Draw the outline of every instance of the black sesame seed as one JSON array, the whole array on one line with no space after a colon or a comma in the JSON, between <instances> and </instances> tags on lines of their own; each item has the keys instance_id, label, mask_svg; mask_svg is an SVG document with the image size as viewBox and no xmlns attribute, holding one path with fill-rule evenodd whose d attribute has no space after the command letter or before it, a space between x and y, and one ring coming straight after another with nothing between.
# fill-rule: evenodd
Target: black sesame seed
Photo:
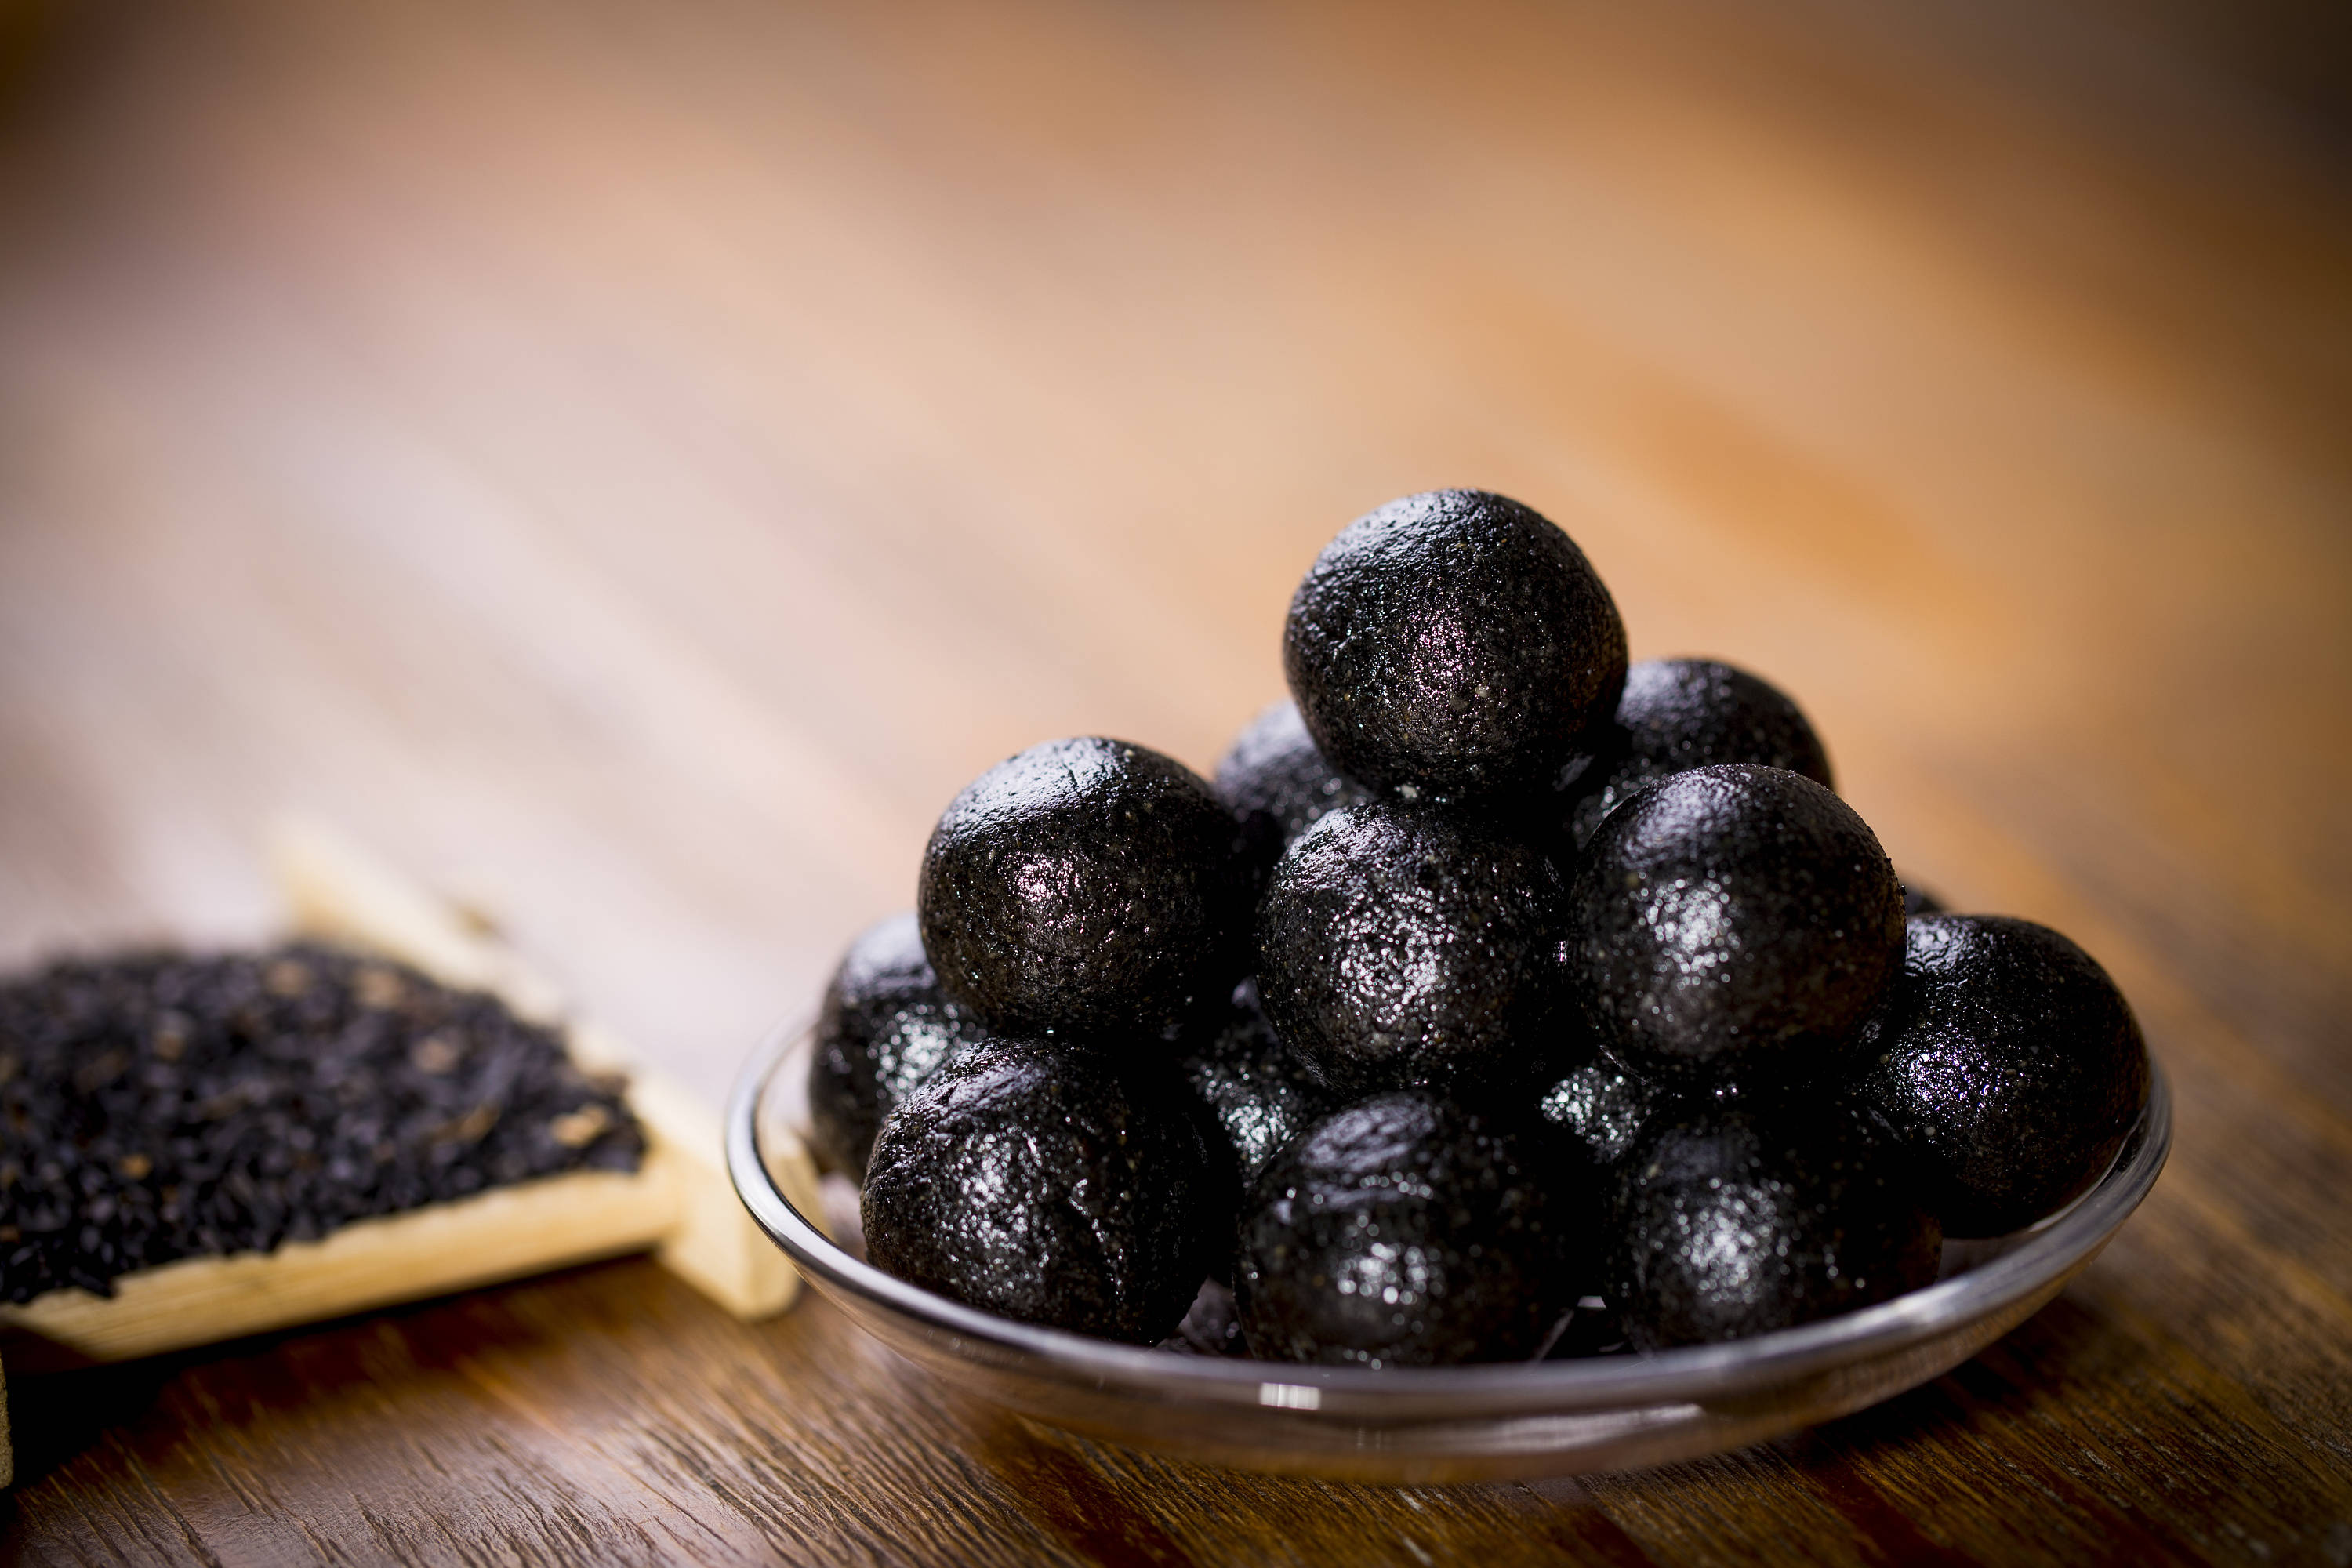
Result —
<instances>
[{"instance_id":1,"label":"black sesame seed","mask_svg":"<svg viewBox=\"0 0 2352 1568\"><path fill-rule=\"evenodd\" d=\"M622 1100L620 1082L582 1074L553 1031L518 1020L493 996L448 989L404 968L315 945L296 944L260 953L194 957L165 952L62 962L0 987L0 1300L21 1303L68 1285L109 1295L118 1276L192 1257L270 1250L286 1239L317 1239L354 1220L421 1207L504 1184L578 1169L635 1170L644 1153L644 1136Z\"/></svg>"}]
</instances>

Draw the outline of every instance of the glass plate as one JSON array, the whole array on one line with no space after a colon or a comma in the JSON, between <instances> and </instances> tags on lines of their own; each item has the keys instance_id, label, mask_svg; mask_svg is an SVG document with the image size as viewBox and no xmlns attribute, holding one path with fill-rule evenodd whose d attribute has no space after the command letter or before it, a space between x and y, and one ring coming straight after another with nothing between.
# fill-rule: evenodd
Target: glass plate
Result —
<instances>
[{"instance_id":1,"label":"glass plate","mask_svg":"<svg viewBox=\"0 0 2352 1568\"><path fill-rule=\"evenodd\" d=\"M726 1131L730 1173L750 1213L814 1287L864 1329L932 1374L1039 1421L1133 1447L1213 1463L1349 1480L1407 1484L1533 1478L1643 1466L1729 1450L1861 1409L1929 1381L1972 1356L2040 1309L2095 1257L2151 1189L2168 1156L2171 1131L2168 1081L2152 1067L2148 1102L2107 1173L2075 1205L2024 1232L1989 1241L1948 1244L1938 1283L1855 1313L1746 1340L1637 1356L1376 1371L1188 1355L1099 1341L995 1317L904 1283L852 1256L783 1195L760 1157L761 1130L797 1125L804 1101L807 1026L776 1031L749 1062L730 1104Z\"/></svg>"}]
</instances>

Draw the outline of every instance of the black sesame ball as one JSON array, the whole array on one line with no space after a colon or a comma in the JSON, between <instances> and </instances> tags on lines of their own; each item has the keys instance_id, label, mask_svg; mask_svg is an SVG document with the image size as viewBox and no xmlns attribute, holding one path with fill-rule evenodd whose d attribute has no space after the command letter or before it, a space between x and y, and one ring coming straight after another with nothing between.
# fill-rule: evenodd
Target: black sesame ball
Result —
<instances>
[{"instance_id":1,"label":"black sesame ball","mask_svg":"<svg viewBox=\"0 0 2352 1568\"><path fill-rule=\"evenodd\" d=\"M1350 1106L1311 1126L1261 1174L1244 1210L1237 1288L1243 1332L1254 1355L1267 1359L1387 1367L1520 1359L1533 1355L1564 1307L1566 1258L1581 1244L1590 1200L1581 1191L1559 1189L1556 1174L1518 1131L1427 1090L1386 1093Z\"/></svg>"},{"instance_id":2,"label":"black sesame ball","mask_svg":"<svg viewBox=\"0 0 2352 1568\"><path fill-rule=\"evenodd\" d=\"M1885 1026L1884 1052L1861 1080L1861 1094L1894 1127L1919 1163L1928 1203L1954 1237L2006 1235L2054 1212L2085 1190L2105 1171L2138 1116L2148 1092L2149 1068L2142 1034L2128 1005L2096 962L2063 935L2037 924L2007 918L1940 915L1908 921L1903 976Z\"/></svg>"},{"instance_id":3,"label":"black sesame ball","mask_svg":"<svg viewBox=\"0 0 2352 1568\"><path fill-rule=\"evenodd\" d=\"M1307 1125L1336 1107L1332 1094L1307 1074L1296 1056L1281 1042L1263 1013L1255 982L1243 982L1221 1017L1193 1036L1178 1064L1180 1072L1202 1103L1215 1131L1211 1151L1213 1161L1229 1163L1237 1190L1252 1184L1275 1155Z\"/></svg>"},{"instance_id":4,"label":"black sesame ball","mask_svg":"<svg viewBox=\"0 0 2352 1568\"><path fill-rule=\"evenodd\" d=\"M1265 1008L1281 1038L1318 1079L1344 1092L1456 1081L1523 1081L1532 1088L1564 1047L1581 1047L1559 944L1564 888L1549 859L1532 843L1470 815L1397 801L1381 801L1329 814L1303 835L1278 863L1260 904L1258 983Z\"/></svg>"},{"instance_id":5,"label":"black sesame ball","mask_svg":"<svg viewBox=\"0 0 2352 1568\"><path fill-rule=\"evenodd\" d=\"M1250 888L1235 821L1198 775L1160 753L1119 741L1088 737L1051 742L1027 750L983 773L951 802L928 843L918 891L922 938L946 994L996 1032L1133 1040L1173 1024L1192 1008L1218 997L1245 969Z\"/></svg>"},{"instance_id":6,"label":"black sesame ball","mask_svg":"<svg viewBox=\"0 0 2352 1568\"><path fill-rule=\"evenodd\" d=\"M1129 1342L1157 1344L1185 1317L1204 1274L1215 1207L1206 1200L1213 1184L1196 1124L1172 1085L1110 1068L1104 1053L1061 1041L992 1040L964 1049L918 1088L885 1121L869 1156L861 1215L869 1260L887 1272L936 1293L1018 1321Z\"/></svg>"},{"instance_id":7,"label":"black sesame ball","mask_svg":"<svg viewBox=\"0 0 2352 1568\"><path fill-rule=\"evenodd\" d=\"M1540 795L1585 747L1587 733L1612 715L1626 670L1625 633L1612 597L1580 551L1558 526L1522 504L1483 491L1449 489L1406 497L1354 521L1325 548L1296 593L1286 628L1285 670L1316 746L1345 775L1401 796L1453 802Z\"/></svg>"},{"instance_id":8,"label":"black sesame ball","mask_svg":"<svg viewBox=\"0 0 2352 1568\"><path fill-rule=\"evenodd\" d=\"M1294 702L1286 700L1264 709L1236 738L1217 766L1214 784L1219 797L1241 822L1260 879L1291 842L1328 811L1370 800L1373 792L1338 773L1318 750Z\"/></svg>"},{"instance_id":9,"label":"black sesame ball","mask_svg":"<svg viewBox=\"0 0 2352 1568\"><path fill-rule=\"evenodd\" d=\"M1656 1085L1602 1056L1571 1071L1544 1091L1538 1104L1541 1119L1571 1140L1578 1155L1598 1169L1612 1165L1630 1151L1654 1110L1668 1097Z\"/></svg>"},{"instance_id":10,"label":"black sesame ball","mask_svg":"<svg viewBox=\"0 0 2352 1568\"><path fill-rule=\"evenodd\" d=\"M1936 894L1915 883L1906 880L1902 884L1903 904L1906 918L1946 912L1947 907Z\"/></svg>"},{"instance_id":11,"label":"black sesame ball","mask_svg":"<svg viewBox=\"0 0 2352 1568\"><path fill-rule=\"evenodd\" d=\"M916 918L910 911L879 921L856 938L826 987L817 1024L807 1086L814 1152L824 1165L862 1182L868 1151L881 1121L890 1110L955 1051L986 1035L968 1012L945 997L923 948Z\"/></svg>"},{"instance_id":12,"label":"black sesame ball","mask_svg":"<svg viewBox=\"0 0 2352 1568\"><path fill-rule=\"evenodd\" d=\"M1691 1085L1760 1076L1791 1081L1843 1072L1855 1037L1900 966L1903 938L1901 889L1885 853L1863 819L1824 786L1787 770L1732 763L1673 774L1635 795L1605 818L1579 863L1568 896L1568 963L1600 1044L1637 1072Z\"/></svg>"},{"instance_id":13,"label":"black sesame ball","mask_svg":"<svg viewBox=\"0 0 2352 1568\"><path fill-rule=\"evenodd\" d=\"M1905 1160L1885 1131L1849 1103L1832 1099L1815 1107L1790 1102L1734 1108L1688 1103L1663 1116L1611 1173L1609 1209L1613 1237L1607 1299L1635 1348L1646 1351L1734 1339L1809 1322L1885 1300L1935 1280L1941 1232L1910 1190Z\"/></svg>"},{"instance_id":14,"label":"black sesame ball","mask_svg":"<svg viewBox=\"0 0 2352 1568\"><path fill-rule=\"evenodd\" d=\"M1584 846L1607 813L1648 783L1671 774L1710 764L1745 763L1788 769L1831 788L1835 787L1825 749L1796 703L1772 685L1728 664L1703 659L1658 659L1635 664L1629 670L1610 740L1600 747L1601 765L1585 772L1572 788L1568 826L1576 845Z\"/></svg>"}]
</instances>

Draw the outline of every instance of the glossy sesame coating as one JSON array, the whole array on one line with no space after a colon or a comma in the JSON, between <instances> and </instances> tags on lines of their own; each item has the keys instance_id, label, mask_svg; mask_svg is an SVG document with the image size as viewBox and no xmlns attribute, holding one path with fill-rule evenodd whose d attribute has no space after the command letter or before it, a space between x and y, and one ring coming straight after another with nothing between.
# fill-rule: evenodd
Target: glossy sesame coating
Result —
<instances>
[{"instance_id":1,"label":"glossy sesame coating","mask_svg":"<svg viewBox=\"0 0 2352 1568\"><path fill-rule=\"evenodd\" d=\"M1646 1350L1735 1339L1804 1323L1887 1300L1934 1281L1939 1260L1941 1232L1912 1192L1903 1157L1885 1131L1843 1100L1731 1107L1689 1104L1669 1110L1603 1180L1609 1186L1610 1252L1607 1299L1635 1348Z\"/></svg>"},{"instance_id":2,"label":"glossy sesame coating","mask_svg":"<svg viewBox=\"0 0 2352 1568\"><path fill-rule=\"evenodd\" d=\"M1570 1138L1582 1157L1597 1167L1613 1164L1633 1146L1651 1114L1666 1097L1658 1087L1602 1056L1573 1070L1546 1089L1538 1104L1540 1118Z\"/></svg>"},{"instance_id":3,"label":"glossy sesame coating","mask_svg":"<svg viewBox=\"0 0 2352 1568\"><path fill-rule=\"evenodd\" d=\"M1467 1080L1537 1082L1559 1046L1580 1045L1559 946L1565 889L1552 864L1534 844L1467 813L1398 801L1381 801L1328 815L1298 839L1277 865L1259 906L1257 983L1268 1018L1311 1073L1342 1092Z\"/></svg>"},{"instance_id":4,"label":"glossy sesame coating","mask_svg":"<svg viewBox=\"0 0 2352 1568\"><path fill-rule=\"evenodd\" d=\"M1261 879L1290 843L1328 811L1373 799L1373 791L1339 774L1318 750L1293 701L1286 699L1263 710L1235 739L1217 766L1213 786L1220 798L1243 824L1250 854Z\"/></svg>"},{"instance_id":5,"label":"glossy sesame coating","mask_svg":"<svg viewBox=\"0 0 2352 1568\"><path fill-rule=\"evenodd\" d=\"M958 1053L886 1118L870 1156L860 1208L868 1258L878 1268L938 1294L1019 1321L1134 1343L1157 1344L1183 1319L1204 1276L1211 1226L1223 1218L1208 1196L1213 1182L1194 1119L1176 1099L1181 1090L1144 1072L1114 1072L1109 1053L1060 1041L992 1040Z\"/></svg>"},{"instance_id":6,"label":"glossy sesame coating","mask_svg":"<svg viewBox=\"0 0 2352 1568\"><path fill-rule=\"evenodd\" d=\"M965 1009L946 998L923 948L915 916L909 911L877 922L856 938L826 987L816 1026L807 1086L814 1151L822 1164L862 1183L867 1152L882 1120L893 1107L954 1052L987 1034Z\"/></svg>"},{"instance_id":7,"label":"glossy sesame coating","mask_svg":"<svg viewBox=\"0 0 2352 1568\"><path fill-rule=\"evenodd\" d=\"M1307 727L1323 754L1345 775L1397 795L1456 802L1543 795L1614 710L1627 667L1623 627L1607 589L1569 535L1527 506L1483 491L1438 490L1405 498L1355 521L1324 549L1294 595L1285 635L1285 670Z\"/></svg>"},{"instance_id":8,"label":"glossy sesame coating","mask_svg":"<svg viewBox=\"0 0 2352 1568\"><path fill-rule=\"evenodd\" d=\"M1952 1236L1969 1237L2005 1235L2053 1213L2087 1189L2110 1164L2145 1103L2150 1075L2142 1035L2129 1006L2101 967L2065 936L2035 923L1998 917L1935 915L1908 921L1903 975L1885 1026L1884 1052L1861 1079L1860 1094L1894 1127L1919 1165L1927 1200Z\"/></svg>"},{"instance_id":9,"label":"glossy sesame coating","mask_svg":"<svg viewBox=\"0 0 2352 1568\"><path fill-rule=\"evenodd\" d=\"M1227 989L1245 970L1250 885L1237 824L1199 776L1162 754L1122 742L1089 737L1049 742L1024 752L983 773L951 802L929 840L918 889L921 937L947 994L995 1032L1130 1041L1164 1027Z\"/></svg>"},{"instance_id":10,"label":"glossy sesame coating","mask_svg":"<svg viewBox=\"0 0 2352 1568\"><path fill-rule=\"evenodd\" d=\"M1693 1085L1745 1078L1806 1079L1843 1072L1855 1037L1900 966L1903 938L1901 889L1880 845L1858 815L1824 786L1787 770L1732 763L1677 773L1649 786L1608 816L1578 862L1568 897L1567 962L1601 1046L1642 1075Z\"/></svg>"},{"instance_id":11,"label":"glossy sesame coating","mask_svg":"<svg viewBox=\"0 0 2352 1568\"><path fill-rule=\"evenodd\" d=\"M1253 1355L1265 1359L1390 1367L1530 1357L1569 1302L1562 1284L1567 1254L1581 1245L1591 1200L1582 1189L1565 1185L1520 1133L1444 1096L1407 1089L1352 1104L1311 1127L1262 1173L1244 1206L1237 1289L1243 1331Z\"/></svg>"},{"instance_id":12,"label":"glossy sesame coating","mask_svg":"<svg viewBox=\"0 0 2352 1568\"><path fill-rule=\"evenodd\" d=\"M1191 1036L1179 1062L1179 1071L1203 1106L1216 1132L1211 1158L1229 1162L1237 1188L1249 1185L1281 1148L1307 1126L1337 1106L1333 1094L1309 1077L1265 1017L1254 982L1244 982L1221 1016Z\"/></svg>"},{"instance_id":13,"label":"glossy sesame coating","mask_svg":"<svg viewBox=\"0 0 2352 1568\"><path fill-rule=\"evenodd\" d=\"M1601 750L1600 765L1585 773L1572 792L1568 827L1576 845L1585 845L1605 814L1648 783L1678 772L1712 764L1743 763L1789 769L1833 789L1833 780L1824 747L1796 704L1774 686L1729 664L1702 659L1656 659L1633 665L1627 676L1610 740Z\"/></svg>"}]
</instances>

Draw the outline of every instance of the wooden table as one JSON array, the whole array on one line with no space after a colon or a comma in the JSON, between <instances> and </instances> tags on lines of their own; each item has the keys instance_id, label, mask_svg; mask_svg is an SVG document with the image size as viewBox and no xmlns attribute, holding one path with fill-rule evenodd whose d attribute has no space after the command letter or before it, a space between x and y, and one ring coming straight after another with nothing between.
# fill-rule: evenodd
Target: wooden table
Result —
<instances>
[{"instance_id":1,"label":"wooden table","mask_svg":"<svg viewBox=\"0 0 2352 1568\"><path fill-rule=\"evenodd\" d=\"M745 1329L637 1261L153 1363L12 1385L20 1482L5 1509L10 1551L33 1561L1352 1561L2352 1560L2352 211L2326 107L2326 17L2001 5L1419 8L641 5L331 7L253 0L160 14L0 5L0 957L142 937L257 938L273 918L253 842L278 810L323 816L441 886L485 902L603 1018L716 1096L763 1024L806 1005L851 932L907 902L927 826L961 782L1013 749L1063 732L1130 735L1202 766L1279 684L1277 627L1297 573L1349 517L1405 490L1472 482L1521 496L1571 529L1616 590L1637 654L1720 653L1799 693L1899 866L1958 904L2059 925L2118 977L2181 1096L2173 1166L2137 1219L2063 1300L1963 1370L1863 1416L1737 1457L1577 1483L1365 1492L1190 1468L1033 1429L920 1379L821 1304Z\"/></svg>"}]
</instances>

